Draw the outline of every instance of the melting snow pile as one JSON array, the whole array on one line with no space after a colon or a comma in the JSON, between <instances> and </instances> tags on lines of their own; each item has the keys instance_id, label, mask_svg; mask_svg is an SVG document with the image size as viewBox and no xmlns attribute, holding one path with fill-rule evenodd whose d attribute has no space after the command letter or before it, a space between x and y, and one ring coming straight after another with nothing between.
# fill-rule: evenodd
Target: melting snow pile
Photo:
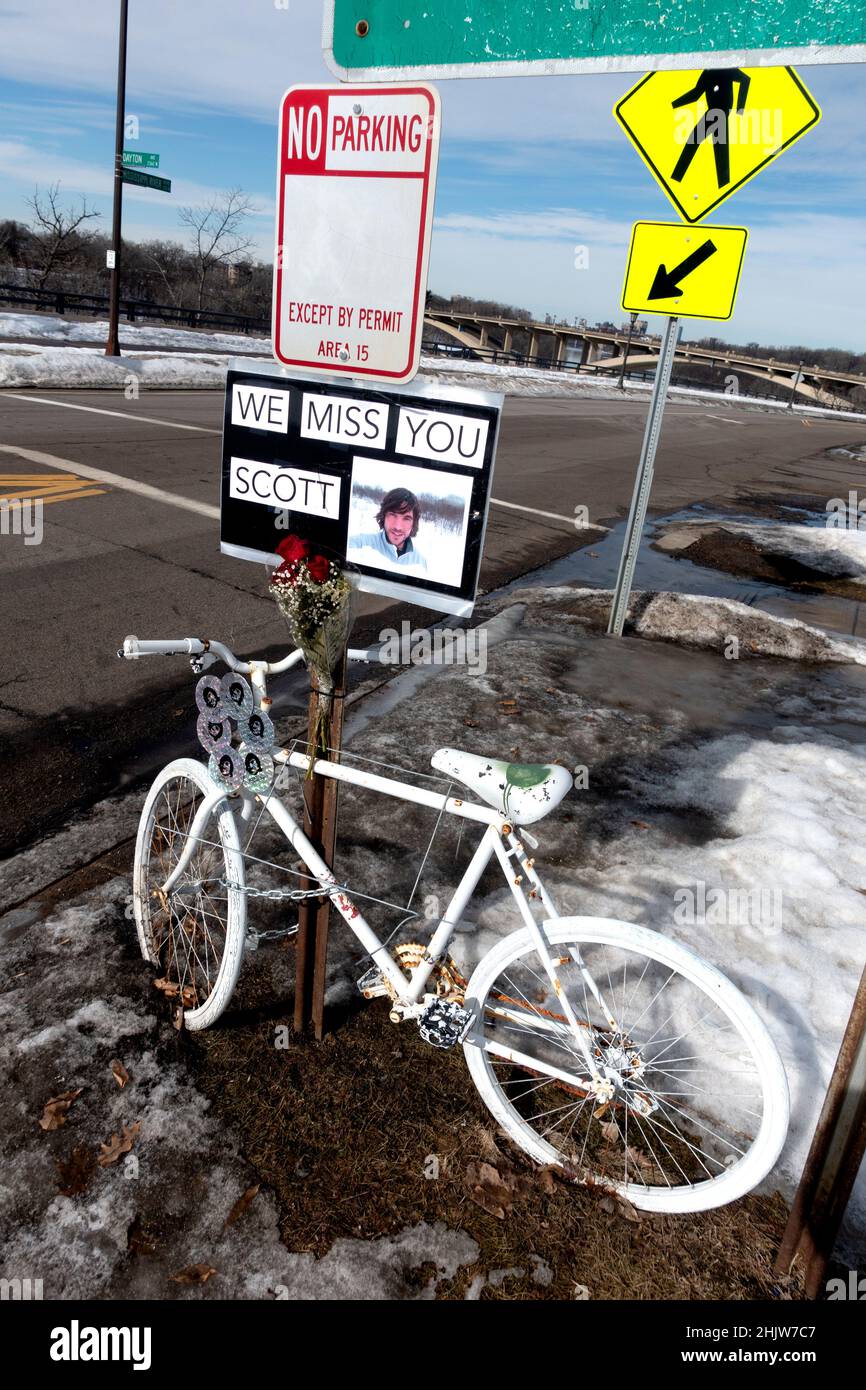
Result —
<instances>
[{"instance_id":1,"label":"melting snow pile","mask_svg":"<svg viewBox=\"0 0 866 1390\"><path fill-rule=\"evenodd\" d=\"M802 622L769 614L731 599L681 593L632 590L629 604L627 634L717 651L731 659L754 656L770 656L810 662L866 664L866 642L835 637ZM515 590L495 605L499 607L524 600L538 610L543 602L545 623L556 625L578 623L591 630L606 630L612 603L612 591L566 586L558 588Z\"/></svg>"}]
</instances>

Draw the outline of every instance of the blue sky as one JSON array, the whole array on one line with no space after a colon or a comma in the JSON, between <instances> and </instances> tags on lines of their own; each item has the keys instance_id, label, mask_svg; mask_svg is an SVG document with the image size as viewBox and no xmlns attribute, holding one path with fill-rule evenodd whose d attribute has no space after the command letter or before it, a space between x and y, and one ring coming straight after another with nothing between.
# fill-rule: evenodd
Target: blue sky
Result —
<instances>
[{"instance_id":1,"label":"blue sky","mask_svg":"<svg viewBox=\"0 0 866 1390\"><path fill-rule=\"evenodd\" d=\"M441 82L443 129L430 276L433 291L493 297L559 318L622 319L619 298L631 224L638 219L676 220L676 215L611 116L613 104L635 81L633 73L616 75ZM123 231L132 238L183 237L177 209L207 200L218 190L240 185L255 202L247 230L261 259L272 260L276 114L281 94L292 83L332 81L321 57L322 0L131 0L127 108L140 119L140 139L127 147L160 152L160 173L173 179L172 195L126 187ZM747 225L751 234L736 312L728 325L689 321L684 336L714 335L737 341L866 349L866 157L855 141L866 99L866 65L800 68L802 77L823 109L823 121L713 215L710 222ZM26 202L36 186L60 180L65 201L84 193L110 229L118 0L0 0L0 217L31 218ZM588 269L575 269L575 246L588 246Z\"/></svg>"}]
</instances>

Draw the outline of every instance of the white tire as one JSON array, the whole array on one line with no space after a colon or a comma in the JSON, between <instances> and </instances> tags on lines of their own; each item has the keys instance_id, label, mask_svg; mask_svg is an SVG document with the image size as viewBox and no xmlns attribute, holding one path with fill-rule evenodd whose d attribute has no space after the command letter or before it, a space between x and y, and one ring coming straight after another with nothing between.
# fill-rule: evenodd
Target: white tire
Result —
<instances>
[{"instance_id":1,"label":"white tire","mask_svg":"<svg viewBox=\"0 0 866 1390\"><path fill-rule=\"evenodd\" d=\"M662 1212L698 1211L729 1203L754 1188L774 1166L787 1134L789 1107L787 1080L781 1060L767 1029L740 991L720 972L680 944L643 927L610 919L575 917L548 921L542 928L578 1027L572 1027L547 975L533 934L527 927L506 937L481 960L468 985L465 1004L475 1018L463 1046L470 1073L486 1105L509 1136L539 1163L561 1166L577 1181L611 1187L639 1208ZM592 1077L583 1044L612 1081L613 1100L591 1093ZM581 967L587 968L607 1010L597 1001Z\"/></svg>"},{"instance_id":2,"label":"white tire","mask_svg":"<svg viewBox=\"0 0 866 1390\"><path fill-rule=\"evenodd\" d=\"M134 911L142 956L158 968L161 989L188 1030L201 1030L213 1024L226 1007L237 981L244 949L246 914L243 861L236 824L227 798L219 804L203 829L199 844L166 903L157 894L182 853L198 806L214 785L202 763L183 757L167 765L156 778L148 794L139 825L134 860Z\"/></svg>"}]
</instances>

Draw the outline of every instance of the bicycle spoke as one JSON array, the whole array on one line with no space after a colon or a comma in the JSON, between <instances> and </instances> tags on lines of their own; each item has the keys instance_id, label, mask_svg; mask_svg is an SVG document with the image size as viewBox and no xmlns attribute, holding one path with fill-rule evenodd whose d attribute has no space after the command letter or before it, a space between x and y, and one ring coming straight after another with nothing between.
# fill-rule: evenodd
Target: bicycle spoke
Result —
<instances>
[{"instance_id":1,"label":"bicycle spoke","mask_svg":"<svg viewBox=\"0 0 866 1390\"><path fill-rule=\"evenodd\" d=\"M711 984L698 983L673 963L630 945L582 939L556 956L557 946L551 948L561 989L585 1033L593 1067L581 1056L560 1012L562 1004L538 972L537 947L525 945L492 976L483 1008L486 1068L519 1127L545 1146L554 1160L574 1165L578 1172L621 1184L625 1192L690 1193L723 1177L745 1157L762 1122L764 1101L761 1073L743 1033ZM538 986L542 991L542 1004L531 1002ZM606 1012L613 1006L615 1024Z\"/></svg>"}]
</instances>

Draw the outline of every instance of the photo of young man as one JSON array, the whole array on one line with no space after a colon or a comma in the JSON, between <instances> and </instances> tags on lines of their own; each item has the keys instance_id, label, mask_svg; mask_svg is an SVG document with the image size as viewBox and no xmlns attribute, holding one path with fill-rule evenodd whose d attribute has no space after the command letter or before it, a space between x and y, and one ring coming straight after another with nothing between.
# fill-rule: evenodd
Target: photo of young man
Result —
<instances>
[{"instance_id":1,"label":"photo of young man","mask_svg":"<svg viewBox=\"0 0 866 1390\"><path fill-rule=\"evenodd\" d=\"M464 565L468 515L473 479L454 472L358 456L354 458L347 538L346 558L356 565L410 580L419 580L434 584L459 585Z\"/></svg>"},{"instance_id":2,"label":"photo of young man","mask_svg":"<svg viewBox=\"0 0 866 1390\"><path fill-rule=\"evenodd\" d=\"M350 537L348 550L349 556L361 550L371 550L397 567L427 571L427 563L416 542L421 516L421 505L416 495L406 488L396 487L389 490L383 498L376 516L379 531Z\"/></svg>"}]
</instances>

